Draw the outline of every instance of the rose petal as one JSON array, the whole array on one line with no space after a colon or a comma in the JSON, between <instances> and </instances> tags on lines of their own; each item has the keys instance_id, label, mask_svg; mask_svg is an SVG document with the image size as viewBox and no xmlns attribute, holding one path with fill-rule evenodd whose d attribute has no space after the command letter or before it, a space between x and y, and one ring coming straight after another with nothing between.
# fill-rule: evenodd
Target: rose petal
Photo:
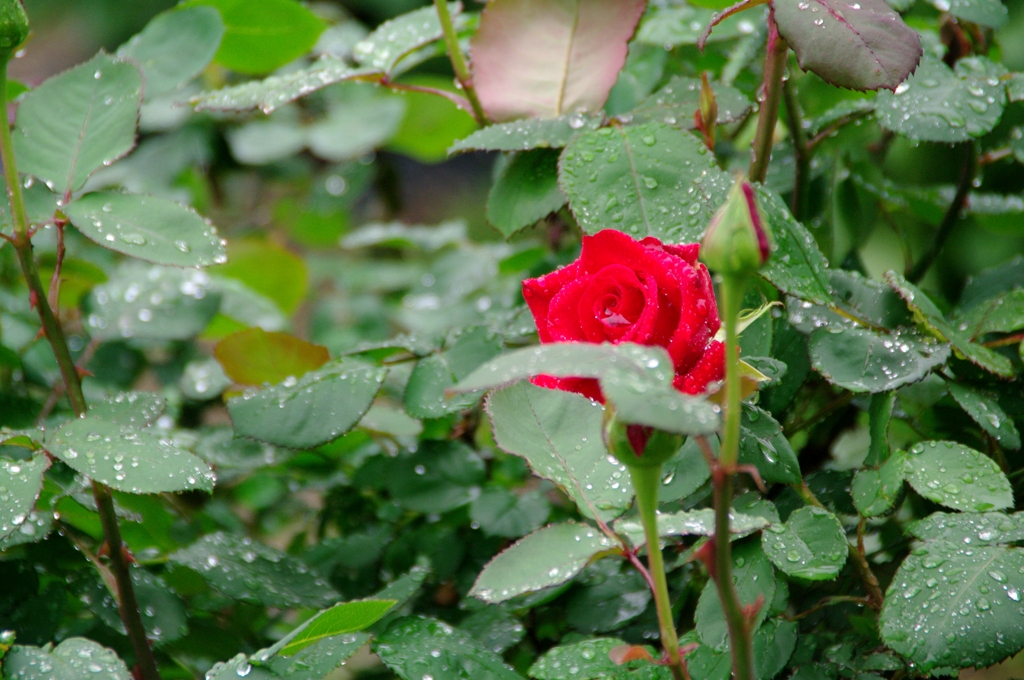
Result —
<instances>
[{"instance_id":1,"label":"rose petal","mask_svg":"<svg viewBox=\"0 0 1024 680\"><path fill-rule=\"evenodd\" d=\"M679 390L687 394L702 394L706 391L709 384L723 380L725 376L725 345L718 341L713 341L709 346L699 361L688 373L676 376L673 385Z\"/></svg>"}]
</instances>

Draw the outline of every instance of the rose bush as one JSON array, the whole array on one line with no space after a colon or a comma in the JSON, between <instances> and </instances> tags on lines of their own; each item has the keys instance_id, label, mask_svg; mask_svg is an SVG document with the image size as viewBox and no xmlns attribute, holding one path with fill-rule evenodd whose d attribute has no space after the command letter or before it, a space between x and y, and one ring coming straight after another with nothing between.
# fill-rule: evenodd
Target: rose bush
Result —
<instances>
[{"instance_id":1,"label":"rose bush","mask_svg":"<svg viewBox=\"0 0 1024 680\"><path fill-rule=\"evenodd\" d=\"M603 230L592 236L583 236L581 255L575 262L544 276L523 281L523 295L535 319L541 343L559 342L618 343L629 342L666 348L672 358L676 375L674 384L677 389L688 394L702 394L710 384L724 377L724 345L714 338L721 325L711 279L707 269L697 261L700 248L699 244L671 245L650 236L639 241L619 231ZM604 402L596 379L539 377L534 380L540 386L575 392L599 401Z\"/></svg>"}]
</instances>

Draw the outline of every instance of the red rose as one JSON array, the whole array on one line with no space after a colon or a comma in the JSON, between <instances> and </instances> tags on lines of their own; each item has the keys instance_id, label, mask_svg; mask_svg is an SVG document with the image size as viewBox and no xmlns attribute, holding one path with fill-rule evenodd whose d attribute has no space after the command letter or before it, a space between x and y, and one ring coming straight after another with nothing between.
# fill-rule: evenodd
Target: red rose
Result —
<instances>
[{"instance_id":1,"label":"red rose","mask_svg":"<svg viewBox=\"0 0 1024 680\"><path fill-rule=\"evenodd\" d=\"M638 241L619 231L605 230L593 236L584 236L580 258L575 262L540 278L523 281L523 294L536 322L541 342L633 343L664 347L672 358L676 375L674 386L685 394L702 394L711 382L722 380L724 376L724 344L713 339L721 325L709 272L698 260L699 244L669 245L651 237ZM576 392L603 402L597 380L540 376L533 381L540 386Z\"/></svg>"}]
</instances>

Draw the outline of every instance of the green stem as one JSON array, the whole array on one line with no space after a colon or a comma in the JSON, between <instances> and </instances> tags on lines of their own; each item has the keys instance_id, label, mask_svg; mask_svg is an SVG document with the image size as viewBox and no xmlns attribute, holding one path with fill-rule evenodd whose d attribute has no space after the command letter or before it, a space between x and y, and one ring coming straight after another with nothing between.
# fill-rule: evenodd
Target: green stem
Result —
<instances>
[{"instance_id":1,"label":"green stem","mask_svg":"<svg viewBox=\"0 0 1024 680\"><path fill-rule=\"evenodd\" d=\"M751 161L748 173L751 182L763 183L766 177L771 155L771 151L782 91L782 84L788 50L788 45L779 33L774 20L774 9L769 12L769 28L763 86L763 97L760 103L758 123L755 137L752 147Z\"/></svg>"},{"instance_id":2,"label":"green stem","mask_svg":"<svg viewBox=\"0 0 1024 680\"><path fill-rule=\"evenodd\" d=\"M447 49L453 70L458 81L466 95L478 125L485 126L490 122L484 110L473 85L470 71L464 55L459 44L459 40L447 4L447 0L434 0L435 5L442 28Z\"/></svg>"},{"instance_id":3,"label":"green stem","mask_svg":"<svg viewBox=\"0 0 1024 680\"><path fill-rule=\"evenodd\" d=\"M9 125L0 124L0 160L3 164L14 229L11 241L16 251L33 304L37 310L46 337L56 358L69 399L77 416L84 417L88 409L77 368L71 354L60 322L50 305L36 265L22 189L19 178ZM93 491L109 552L109 558L117 585L120 614L133 649L142 680L160 680L154 656L148 642L138 606L109 488L93 480ZM7 61L0 61L0 111L6 116L7 106L6 93Z\"/></svg>"},{"instance_id":4,"label":"green stem","mask_svg":"<svg viewBox=\"0 0 1024 680\"><path fill-rule=\"evenodd\" d=\"M729 631L735 680L755 680L751 631L733 582L732 573L731 539L729 521L734 483L735 470L738 459L742 396L739 369L737 322L747 281L746 277L725 277L720 287L723 312L722 316L726 330L726 359L725 420L718 465L713 476L715 520L714 553L714 578Z\"/></svg>"},{"instance_id":5,"label":"green stem","mask_svg":"<svg viewBox=\"0 0 1024 680\"><path fill-rule=\"evenodd\" d=\"M645 534L649 571L653 581L656 608L660 629L662 645L666 653L675 680L683 680L686 676L682 663L661 550L657 522L658 495L662 477L662 465L654 466L633 466L629 468L632 482L637 498L637 504Z\"/></svg>"},{"instance_id":6,"label":"green stem","mask_svg":"<svg viewBox=\"0 0 1024 680\"><path fill-rule=\"evenodd\" d=\"M932 243L916 264L906 273L906 279L913 283L918 283L926 274L941 252L947 240L960 219L961 214L967 203L977 169L977 153L974 141L964 143L960 177L955 195L937 231Z\"/></svg>"}]
</instances>

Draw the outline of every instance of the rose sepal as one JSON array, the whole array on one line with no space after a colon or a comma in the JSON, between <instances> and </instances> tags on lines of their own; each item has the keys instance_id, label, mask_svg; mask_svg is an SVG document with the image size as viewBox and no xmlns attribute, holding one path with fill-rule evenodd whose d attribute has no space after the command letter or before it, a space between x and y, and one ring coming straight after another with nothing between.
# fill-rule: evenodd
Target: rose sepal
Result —
<instances>
[{"instance_id":1,"label":"rose sepal","mask_svg":"<svg viewBox=\"0 0 1024 680\"><path fill-rule=\"evenodd\" d=\"M608 406L605 411L604 426L604 438L607 449L618 461L630 468L642 468L659 467L679 451L685 440L683 436L669 433L652 428L624 423L616 416L613 406Z\"/></svg>"},{"instance_id":2,"label":"rose sepal","mask_svg":"<svg viewBox=\"0 0 1024 680\"><path fill-rule=\"evenodd\" d=\"M701 259L712 271L721 276L744 279L755 273L767 262L773 248L772 238L767 218L757 200L755 188L746 180L741 178L735 182L724 204L718 209L710 222L701 245Z\"/></svg>"},{"instance_id":3,"label":"rose sepal","mask_svg":"<svg viewBox=\"0 0 1024 680\"><path fill-rule=\"evenodd\" d=\"M23 6L21 0L0 0L0 58L5 62L9 59L11 54L29 37L29 24L27 15Z\"/></svg>"}]
</instances>

